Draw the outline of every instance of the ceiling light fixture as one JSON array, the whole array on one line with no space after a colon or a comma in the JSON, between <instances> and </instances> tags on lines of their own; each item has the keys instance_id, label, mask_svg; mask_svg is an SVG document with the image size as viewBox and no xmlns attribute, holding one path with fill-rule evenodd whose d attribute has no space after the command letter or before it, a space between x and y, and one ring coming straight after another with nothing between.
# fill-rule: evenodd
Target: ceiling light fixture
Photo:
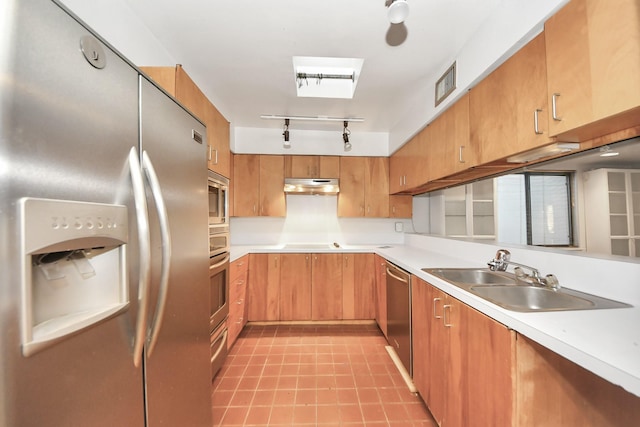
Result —
<instances>
[{"instance_id":1,"label":"ceiling light fixture","mask_svg":"<svg viewBox=\"0 0 640 427\"><path fill-rule=\"evenodd\" d=\"M363 122L365 118L350 117L346 117L342 118L338 117L320 116L296 116L274 115L261 115L260 118L263 119L291 120L310 121L338 121Z\"/></svg>"},{"instance_id":2,"label":"ceiling light fixture","mask_svg":"<svg viewBox=\"0 0 640 427\"><path fill-rule=\"evenodd\" d=\"M308 85L308 79L316 79L316 84L319 85L323 79L346 80L350 80L355 83L356 77L356 73L354 72L351 74L335 74L313 73L309 73L299 72L296 74L296 78L298 85L298 89L303 85L303 82Z\"/></svg>"},{"instance_id":3,"label":"ceiling light fixture","mask_svg":"<svg viewBox=\"0 0 640 427\"><path fill-rule=\"evenodd\" d=\"M291 148L290 138L289 133L288 126L289 128L289 120L288 118L284 120L283 136L284 138L283 148Z\"/></svg>"},{"instance_id":4,"label":"ceiling light fixture","mask_svg":"<svg viewBox=\"0 0 640 427\"><path fill-rule=\"evenodd\" d=\"M407 18L409 14L409 6L406 0L392 0L391 4L388 7L388 18L391 24L399 24L404 22Z\"/></svg>"},{"instance_id":5,"label":"ceiling light fixture","mask_svg":"<svg viewBox=\"0 0 640 427\"><path fill-rule=\"evenodd\" d=\"M506 161L509 163L526 163L543 158L557 155L563 153L571 152L580 148L580 143L554 143L549 145L530 150L507 158Z\"/></svg>"},{"instance_id":6,"label":"ceiling light fixture","mask_svg":"<svg viewBox=\"0 0 640 427\"><path fill-rule=\"evenodd\" d=\"M619 154L619 152L614 151L613 152L609 146L604 146L599 149L601 158L602 157L609 157L618 156Z\"/></svg>"},{"instance_id":7,"label":"ceiling light fixture","mask_svg":"<svg viewBox=\"0 0 640 427\"><path fill-rule=\"evenodd\" d=\"M342 137L343 137L344 145L344 151L350 151L352 147L351 143L349 141L350 130L348 128L348 121L344 121L344 127Z\"/></svg>"}]
</instances>

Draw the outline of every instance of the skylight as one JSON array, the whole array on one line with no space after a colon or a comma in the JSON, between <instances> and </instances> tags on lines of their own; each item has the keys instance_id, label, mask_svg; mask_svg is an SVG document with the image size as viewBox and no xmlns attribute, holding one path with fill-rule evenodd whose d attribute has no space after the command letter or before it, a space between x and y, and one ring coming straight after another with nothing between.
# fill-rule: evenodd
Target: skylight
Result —
<instances>
[{"instance_id":1,"label":"skylight","mask_svg":"<svg viewBox=\"0 0 640 427\"><path fill-rule=\"evenodd\" d=\"M302 57L296 56L293 60L294 75L298 98L299 97L336 98L349 99L353 98L364 60L357 58Z\"/></svg>"}]
</instances>

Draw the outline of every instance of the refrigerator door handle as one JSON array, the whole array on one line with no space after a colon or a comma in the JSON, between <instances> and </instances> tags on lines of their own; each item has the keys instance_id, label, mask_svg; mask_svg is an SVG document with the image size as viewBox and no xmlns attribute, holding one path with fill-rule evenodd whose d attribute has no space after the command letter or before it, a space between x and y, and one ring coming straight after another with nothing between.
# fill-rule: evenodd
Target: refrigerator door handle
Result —
<instances>
[{"instance_id":1,"label":"refrigerator door handle","mask_svg":"<svg viewBox=\"0 0 640 427\"><path fill-rule=\"evenodd\" d=\"M138 232L139 258L138 298L139 306L135 330L133 357L134 366L138 367L141 363L145 340L146 325L148 308L148 299L151 263L150 250L150 234L145 190L137 149L133 146L129 154L129 164L132 186Z\"/></svg>"},{"instance_id":2,"label":"refrigerator door handle","mask_svg":"<svg viewBox=\"0 0 640 427\"><path fill-rule=\"evenodd\" d=\"M155 313L149 330L148 341L147 356L150 357L157 341L163 318L166 305L169 282L171 251L171 235L170 231L167 211L158 178L151 161L146 151L143 151L142 158L142 168L145 173L155 202L159 223L161 235L162 259L159 293Z\"/></svg>"}]
</instances>

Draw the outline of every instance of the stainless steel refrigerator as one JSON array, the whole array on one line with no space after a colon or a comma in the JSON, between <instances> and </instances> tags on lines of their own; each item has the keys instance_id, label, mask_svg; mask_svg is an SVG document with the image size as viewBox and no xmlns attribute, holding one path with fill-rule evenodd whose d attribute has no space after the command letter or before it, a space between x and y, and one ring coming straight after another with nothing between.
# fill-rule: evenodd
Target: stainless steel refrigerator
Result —
<instances>
[{"instance_id":1,"label":"stainless steel refrigerator","mask_svg":"<svg viewBox=\"0 0 640 427\"><path fill-rule=\"evenodd\" d=\"M3 0L0 9L0 426L212 426L209 352L208 227L206 147L204 126L146 78L130 63L56 2L48 0Z\"/></svg>"}]
</instances>

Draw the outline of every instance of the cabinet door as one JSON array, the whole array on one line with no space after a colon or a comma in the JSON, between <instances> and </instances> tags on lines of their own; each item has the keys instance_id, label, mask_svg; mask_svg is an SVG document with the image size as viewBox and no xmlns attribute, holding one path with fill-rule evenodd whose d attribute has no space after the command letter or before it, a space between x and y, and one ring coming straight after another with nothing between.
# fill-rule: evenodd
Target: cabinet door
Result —
<instances>
[{"instance_id":1,"label":"cabinet door","mask_svg":"<svg viewBox=\"0 0 640 427\"><path fill-rule=\"evenodd\" d=\"M328 254L312 254L312 320L335 320L342 319L342 255L338 253L332 253Z\"/></svg>"},{"instance_id":2,"label":"cabinet door","mask_svg":"<svg viewBox=\"0 0 640 427\"><path fill-rule=\"evenodd\" d=\"M406 144L390 157L389 189L391 194L410 190L428 182L430 176L429 171L430 126L421 131Z\"/></svg>"},{"instance_id":3,"label":"cabinet door","mask_svg":"<svg viewBox=\"0 0 640 427\"><path fill-rule=\"evenodd\" d=\"M340 156L319 156L319 169L318 178L340 178Z\"/></svg>"},{"instance_id":4,"label":"cabinet door","mask_svg":"<svg viewBox=\"0 0 640 427\"><path fill-rule=\"evenodd\" d=\"M319 169L319 156L312 156L294 155L285 157L285 176L288 178L312 178L317 177Z\"/></svg>"},{"instance_id":5,"label":"cabinet door","mask_svg":"<svg viewBox=\"0 0 640 427\"><path fill-rule=\"evenodd\" d=\"M546 83L544 34L540 34L488 76L470 91L470 119L471 145L478 149L478 164L484 164L549 143L549 135L544 123L543 112L547 111L545 94ZM536 133L534 126L536 111L539 123L538 132L544 133Z\"/></svg>"},{"instance_id":6,"label":"cabinet door","mask_svg":"<svg viewBox=\"0 0 640 427\"><path fill-rule=\"evenodd\" d=\"M544 426L595 427L636 426L640 417L640 398L609 382L542 346L519 334L516 341L517 362L517 413L513 425L524 427Z\"/></svg>"},{"instance_id":7,"label":"cabinet door","mask_svg":"<svg viewBox=\"0 0 640 427\"><path fill-rule=\"evenodd\" d=\"M462 418L469 427L500 426L507 426L514 425L512 421L514 384L511 373L515 363L515 332L485 315L464 304L459 303L463 350L462 365L462 376L465 392Z\"/></svg>"},{"instance_id":8,"label":"cabinet door","mask_svg":"<svg viewBox=\"0 0 640 427\"><path fill-rule=\"evenodd\" d=\"M389 198L389 218L412 218L412 207L413 197L409 195L391 195Z\"/></svg>"},{"instance_id":9,"label":"cabinet door","mask_svg":"<svg viewBox=\"0 0 640 427\"><path fill-rule=\"evenodd\" d=\"M386 157L367 157L365 160L365 177L364 181L365 201L366 206L365 213L366 217L389 218L389 159Z\"/></svg>"},{"instance_id":10,"label":"cabinet door","mask_svg":"<svg viewBox=\"0 0 640 427\"><path fill-rule=\"evenodd\" d=\"M207 127L208 157L208 168L226 177L231 177L231 171L230 133L230 124L212 103L208 102L205 114L205 120Z\"/></svg>"},{"instance_id":11,"label":"cabinet door","mask_svg":"<svg viewBox=\"0 0 640 427\"><path fill-rule=\"evenodd\" d=\"M430 370L437 368L432 363L430 358L431 354L430 345L431 340L430 327L433 318L432 309L433 308L430 285L416 276L412 276L412 340L413 362L413 380L422 398L426 403L430 402L429 394L430 390Z\"/></svg>"},{"instance_id":12,"label":"cabinet door","mask_svg":"<svg viewBox=\"0 0 640 427\"><path fill-rule=\"evenodd\" d=\"M366 254L343 254L343 262L342 266L343 276L343 319L350 319L367 320L375 318L376 291L375 284L375 265L374 254Z\"/></svg>"},{"instance_id":13,"label":"cabinet door","mask_svg":"<svg viewBox=\"0 0 640 427\"><path fill-rule=\"evenodd\" d=\"M249 321L270 321L279 320L280 254L250 254L249 263L247 298L248 303L247 316Z\"/></svg>"},{"instance_id":14,"label":"cabinet door","mask_svg":"<svg viewBox=\"0 0 640 427\"><path fill-rule=\"evenodd\" d=\"M375 261L376 289L376 320L379 328L387 338L387 303L386 280L386 264L384 258L376 254L374 257Z\"/></svg>"},{"instance_id":15,"label":"cabinet door","mask_svg":"<svg viewBox=\"0 0 640 427\"><path fill-rule=\"evenodd\" d=\"M259 174L260 190L260 216L286 216L286 203L284 191L284 156L261 155L260 158Z\"/></svg>"},{"instance_id":16,"label":"cabinet door","mask_svg":"<svg viewBox=\"0 0 640 427\"><path fill-rule=\"evenodd\" d=\"M604 0L573 0L545 23L549 103L554 97L557 108L555 118L550 114L551 135L556 135L632 109L637 109L640 104L640 55L640 20L638 16L640 9L637 0L619 0L614 7ZM637 112L615 129L609 129L604 125L589 137L593 137L638 124Z\"/></svg>"},{"instance_id":17,"label":"cabinet door","mask_svg":"<svg viewBox=\"0 0 640 427\"><path fill-rule=\"evenodd\" d=\"M284 321L299 320L311 320L311 254L301 254L287 253L281 255L280 295L279 302L279 306L280 320Z\"/></svg>"},{"instance_id":18,"label":"cabinet door","mask_svg":"<svg viewBox=\"0 0 640 427\"><path fill-rule=\"evenodd\" d=\"M462 378L463 332L466 326L462 323L461 310L462 303L432 286L430 300L433 308L429 330L431 338L430 346L430 358L431 366L429 377L428 405L434 417L440 426L459 426L465 424L462 419L464 403L464 390Z\"/></svg>"},{"instance_id":19,"label":"cabinet door","mask_svg":"<svg viewBox=\"0 0 640 427\"><path fill-rule=\"evenodd\" d=\"M338 198L338 217L360 217L364 216L365 202L364 186L365 172L365 159L362 157L342 157L340 160L340 192Z\"/></svg>"},{"instance_id":20,"label":"cabinet door","mask_svg":"<svg viewBox=\"0 0 640 427\"><path fill-rule=\"evenodd\" d=\"M259 216L260 184L260 156L256 155L234 155L234 175L233 179L234 191L234 215L239 217L254 216Z\"/></svg>"},{"instance_id":21,"label":"cabinet door","mask_svg":"<svg viewBox=\"0 0 640 427\"><path fill-rule=\"evenodd\" d=\"M472 167L476 165L476 152L470 141L469 114L469 95L466 94L437 118L430 126L431 140L429 151L429 181L442 178Z\"/></svg>"}]
</instances>

